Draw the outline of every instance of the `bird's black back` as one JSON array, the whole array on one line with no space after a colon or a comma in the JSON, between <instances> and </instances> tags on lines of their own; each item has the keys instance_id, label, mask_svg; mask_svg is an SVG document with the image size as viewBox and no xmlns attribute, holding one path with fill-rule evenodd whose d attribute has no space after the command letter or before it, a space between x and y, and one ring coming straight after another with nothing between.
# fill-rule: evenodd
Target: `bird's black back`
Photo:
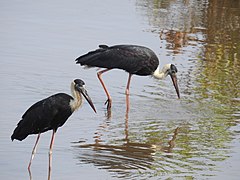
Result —
<instances>
[{"instance_id":1,"label":"bird's black back","mask_svg":"<svg viewBox=\"0 0 240 180\"><path fill-rule=\"evenodd\" d=\"M132 74L143 75L148 75L152 74L159 64L158 58L157 57L153 51L146 47L134 45L118 45L109 47L105 45L100 45L98 49L81 56L76 59L76 63L79 63L84 66L93 67L98 67L111 69L114 68L122 69Z\"/></svg>"},{"instance_id":2,"label":"bird's black back","mask_svg":"<svg viewBox=\"0 0 240 180\"><path fill-rule=\"evenodd\" d=\"M40 101L34 104L23 114L22 118L17 125L11 137L12 140L16 139L21 140L25 139L29 134L36 134L44 132L52 129L57 130L58 127L61 127L72 113L72 111L69 104L71 99L73 99L72 97L67 94L62 93L58 93Z\"/></svg>"}]
</instances>

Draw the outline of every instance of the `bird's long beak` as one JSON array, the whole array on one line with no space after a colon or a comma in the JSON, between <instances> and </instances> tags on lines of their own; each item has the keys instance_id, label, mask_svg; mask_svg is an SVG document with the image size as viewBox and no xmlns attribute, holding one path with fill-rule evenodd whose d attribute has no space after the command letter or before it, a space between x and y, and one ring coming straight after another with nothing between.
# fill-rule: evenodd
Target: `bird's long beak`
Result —
<instances>
[{"instance_id":1,"label":"bird's long beak","mask_svg":"<svg viewBox=\"0 0 240 180\"><path fill-rule=\"evenodd\" d=\"M180 95L178 86L177 82L177 78L176 73L171 73L170 75L174 86L178 97L180 100Z\"/></svg>"},{"instance_id":2,"label":"bird's long beak","mask_svg":"<svg viewBox=\"0 0 240 180\"><path fill-rule=\"evenodd\" d=\"M94 111L96 114L96 110L90 97L87 92L87 90L83 87L81 87L81 91L80 91L87 101Z\"/></svg>"}]
</instances>

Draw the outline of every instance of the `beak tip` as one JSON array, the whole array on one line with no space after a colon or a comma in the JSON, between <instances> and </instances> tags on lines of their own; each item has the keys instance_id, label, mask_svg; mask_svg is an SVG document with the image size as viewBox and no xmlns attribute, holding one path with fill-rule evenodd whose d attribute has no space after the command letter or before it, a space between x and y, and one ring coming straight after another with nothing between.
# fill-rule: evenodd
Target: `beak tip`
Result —
<instances>
[{"instance_id":1,"label":"beak tip","mask_svg":"<svg viewBox=\"0 0 240 180\"><path fill-rule=\"evenodd\" d=\"M97 113L97 112L92 102L91 102L90 106L91 106L94 112Z\"/></svg>"},{"instance_id":2,"label":"beak tip","mask_svg":"<svg viewBox=\"0 0 240 180\"><path fill-rule=\"evenodd\" d=\"M178 99L180 99L180 95L178 91L177 95Z\"/></svg>"},{"instance_id":3,"label":"beak tip","mask_svg":"<svg viewBox=\"0 0 240 180\"><path fill-rule=\"evenodd\" d=\"M179 100L180 98L179 88L178 87L176 74L171 74L171 78L176 91L178 98Z\"/></svg>"}]
</instances>

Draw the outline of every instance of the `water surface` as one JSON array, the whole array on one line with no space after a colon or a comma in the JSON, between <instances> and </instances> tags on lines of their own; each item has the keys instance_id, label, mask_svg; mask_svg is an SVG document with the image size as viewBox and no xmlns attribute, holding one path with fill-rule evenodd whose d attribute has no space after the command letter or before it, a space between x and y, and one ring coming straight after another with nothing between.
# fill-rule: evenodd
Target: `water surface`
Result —
<instances>
[{"instance_id":1,"label":"water surface","mask_svg":"<svg viewBox=\"0 0 240 180\"><path fill-rule=\"evenodd\" d=\"M70 82L77 77L83 79L86 83L89 94L92 98L97 109L98 113L94 114L86 102L79 111L72 115L67 123L58 130L54 146L52 179L227 179L238 179L239 175L240 128L239 124L240 116L240 70L240 35L240 2L232 0L186 1L178 0L150 1L152 0L98 1L91 0L86 2L74 1L42 1L38 2L26 1L4 1L0 3L0 20L1 24L0 35L1 101L0 164L1 168L0 179L29 179L27 166L36 136L30 136L22 142L15 141L11 143L10 136L21 116L30 105L39 100L58 92L70 93ZM112 113L110 119L106 114L106 108L104 104L106 97L96 77L96 69L86 69L74 64L74 59L80 55L96 48L98 44L106 44L110 45L123 43L144 45L153 49L161 60L160 64L173 63L178 67L178 77L181 99L178 99L169 77L162 81L147 77L133 76L130 91L130 112L126 115L125 99L124 95L128 74L119 70L114 70L103 75L104 79L113 99ZM33 179L47 179L48 153L51 131L41 136L39 147L32 165L32 173Z\"/></svg>"}]
</instances>

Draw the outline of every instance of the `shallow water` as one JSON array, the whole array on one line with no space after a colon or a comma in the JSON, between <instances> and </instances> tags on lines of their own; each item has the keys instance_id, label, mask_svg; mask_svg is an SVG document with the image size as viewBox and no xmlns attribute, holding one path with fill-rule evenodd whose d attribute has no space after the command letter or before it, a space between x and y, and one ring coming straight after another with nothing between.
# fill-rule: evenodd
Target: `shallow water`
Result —
<instances>
[{"instance_id":1,"label":"shallow water","mask_svg":"<svg viewBox=\"0 0 240 180\"><path fill-rule=\"evenodd\" d=\"M0 33L0 51L1 59L0 63L1 83L0 93L1 99L0 164L1 168L0 179L29 179L27 167L31 152L36 136L30 136L22 142L17 141L11 142L10 136L21 116L30 105L39 100L58 92L70 93L70 82L77 77L85 81L88 91L97 109L96 115L85 102L82 108L71 116L68 121L57 133L53 151L53 162L52 179L227 179L238 179L239 175L240 128L239 124L240 116L240 70L240 35L240 3L234 0L184 1L152 1L148 0L100 1L91 0L86 2L74 1L41 1L37 2L27 1L5 1L0 3L0 20L1 24ZM113 104L111 118L107 116L104 104L106 97L96 76L97 69L90 69L86 70L74 64L74 59L80 55L96 48L98 44L106 44L110 45L123 43L144 45L153 49L161 60L161 64L172 63L178 67L178 77L181 99L178 99L169 77L162 81L147 77L133 76L130 91L130 111L126 115L125 96L125 87L127 82L128 74L119 70L113 70L103 75L104 80L113 99ZM51 132L47 132L41 136L39 146L31 169L33 179L47 179L48 161L48 151Z\"/></svg>"}]
</instances>

